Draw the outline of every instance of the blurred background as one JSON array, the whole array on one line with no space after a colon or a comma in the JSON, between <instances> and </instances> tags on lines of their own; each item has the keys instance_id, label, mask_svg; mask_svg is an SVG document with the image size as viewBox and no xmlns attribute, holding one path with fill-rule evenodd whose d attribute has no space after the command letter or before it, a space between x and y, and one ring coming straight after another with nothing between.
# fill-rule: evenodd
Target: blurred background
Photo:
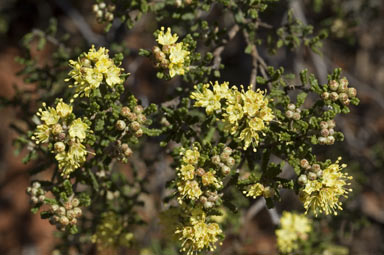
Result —
<instances>
[{"instance_id":1,"label":"blurred background","mask_svg":"<svg viewBox=\"0 0 384 255\"><path fill-rule=\"evenodd\" d=\"M296 17L318 29L329 29L329 36L322 47L323 55L319 56L302 47L292 50L281 50L272 56L262 46L259 51L269 66L284 66L288 72L297 73L305 67L317 75L322 83L326 82L326 75L336 67L341 67L350 84L357 89L360 105L352 108L352 112L337 119L337 129L345 134L345 141L317 151L319 158L336 158L339 154L347 164L349 173L354 177L352 194L345 203L343 215L320 223L324 233L329 233L332 242L347 248L348 254L367 255L384 254L384 45L384 0L317 0L283 1L279 8L266 13L269 22L278 24L288 9L292 7ZM15 75L23 68L14 59L26 53L20 41L27 32L37 33L47 28L51 17L57 18L59 35L69 34L68 47L88 48L92 43L109 47L114 42L119 42L129 52L123 67L132 74L127 81L127 85L143 102L157 103L165 101L167 94L182 83L178 78L166 82L156 79L156 71L150 61L137 55L140 48L150 49L154 44L153 31L157 29L153 16L149 15L143 17L130 29L116 20L108 34L104 32L104 25L98 23L92 11L93 1L55 0L1 0L0 8L0 95L11 99L16 90L33 87L33 83L28 83L20 76ZM0 114L0 255L32 254L50 254L55 244L54 227L37 215L31 214L29 200L25 190L30 183L29 166L22 163L22 156L15 156L13 142L17 135L10 125L17 122L23 109L16 107L2 107ZM240 214L240 227L233 234L229 233L219 254L276 254L275 228L273 214L257 201ZM245 39L238 34L226 47L222 56L225 67L221 80L227 80L234 84L246 84L251 70L251 57L244 53ZM293 195L283 193L283 202L277 206L277 212L292 209L300 210L299 203ZM143 212L148 222L155 222L160 202L149 198ZM49 48L42 51L33 52L42 67L50 64L52 53ZM214 6L208 14L211 20L222 19L224 14ZM151 181L149 190L155 191L158 183ZM125 254L140 254L139 250L132 249ZM338 251L328 254L346 254ZM162 235L158 232L151 236Z\"/></svg>"}]
</instances>

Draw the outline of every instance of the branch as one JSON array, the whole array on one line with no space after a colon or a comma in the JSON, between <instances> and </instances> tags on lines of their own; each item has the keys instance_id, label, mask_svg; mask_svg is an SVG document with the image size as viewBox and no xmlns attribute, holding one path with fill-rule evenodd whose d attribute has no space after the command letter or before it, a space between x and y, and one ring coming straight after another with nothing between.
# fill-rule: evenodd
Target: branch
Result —
<instances>
[{"instance_id":1,"label":"branch","mask_svg":"<svg viewBox=\"0 0 384 255\"><path fill-rule=\"evenodd\" d=\"M221 63L222 57L221 59L221 54L224 50L225 49L225 45L223 45L216 48L213 53L214 58L213 65L210 67L213 69L219 69L219 67ZM232 40L236 35L240 28L237 24L233 26L228 33L228 40L226 40L225 39L224 44L228 43L228 41Z\"/></svg>"}]
</instances>

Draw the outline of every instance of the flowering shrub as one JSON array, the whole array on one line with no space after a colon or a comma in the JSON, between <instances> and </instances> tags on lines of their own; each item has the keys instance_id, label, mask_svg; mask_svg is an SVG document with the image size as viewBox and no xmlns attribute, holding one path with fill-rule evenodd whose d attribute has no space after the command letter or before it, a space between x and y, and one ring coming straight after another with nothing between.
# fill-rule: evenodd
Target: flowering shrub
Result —
<instances>
[{"instance_id":1,"label":"flowering shrub","mask_svg":"<svg viewBox=\"0 0 384 255\"><path fill-rule=\"evenodd\" d=\"M145 12L153 13L158 19L153 29L152 48L141 49L136 57L147 58L156 70L158 80L173 81L178 88L167 94L171 100L157 104L149 104L135 96L131 87L126 85L129 76L123 63L127 58L124 44L111 45L111 56L107 47L91 46L81 52L65 47L67 41L58 40L52 66L48 66L49 82L40 76L44 72L35 67L30 55L18 60L26 66L23 73L27 80L34 76L38 92L33 101L25 95L18 95L10 101L33 107L37 104L42 107L23 119L29 128L21 133L16 145L29 150L24 162L34 161L37 165L32 174L47 170L50 176L49 180L34 179L27 191L31 198L32 212L38 212L60 231L62 243L58 245L57 254L68 254L71 247L84 253L96 244L99 254L113 254L123 247L139 247L145 250L136 239L136 229L147 222L137 211L143 205L142 197L158 195L146 188L152 174L140 169L146 164L161 162L171 166L173 174L163 188L167 188L168 195L161 194L164 201L161 220L181 254L189 255L215 251L223 242L228 224L227 211L236 212L244 206L236 200L251 201L260 197L270 209L282 199L281 190L290 190L301 202L306 216L284 212L281 221L281 228L276 231L278 249L283 253L292 253L307 241L314 220L306 218L338 213L343 207L343 200L351 190L351 178L340 158L335 162L317 157L315 148L343 141L343 134L336 130L335 118L339 114L349 112L351 105L358 105L357 92L341 74L341 69L335 69L324 84L306 69L295 75L285 72L283 68L268 65L257 49L262 46L274 53L283 47L298 48L302 44L317 52L325 34L314 35L311 27L298 21L291 12L287 12L288 20L282 27L274 27L263 22L260 17L266 10L274 8L271 0L252 1L99 1L92 7L98 21L107 23L107 31L118 17L131 28ZM248 84L236 86L220 79L223 67L221 55L228 42L241 32L246 45L244 50L252 59ZM232 28L217 24L207 18L211 5L230 14ZM57 38L53 22L49 30L39 35L44 45L48 38ZM156 144L156 155L148 155L144 149L147 144ZM23 42L28 45L34 40L35 35L28 34ZM172 155L173 163L163 159L168 155ZM260 31L265 32L265 40L260 39ZM292 175L287 178L286 171L291 171Z\"/></svg>"}]
</instances>

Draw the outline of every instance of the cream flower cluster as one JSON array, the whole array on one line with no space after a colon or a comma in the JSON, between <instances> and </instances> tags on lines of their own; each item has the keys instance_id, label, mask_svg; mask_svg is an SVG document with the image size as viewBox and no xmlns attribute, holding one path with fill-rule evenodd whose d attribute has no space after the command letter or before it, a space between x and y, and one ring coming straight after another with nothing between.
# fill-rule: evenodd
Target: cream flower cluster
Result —
<instances>
[{"instance_id":1,"label":"cream flower cluster","mask_svg":"<svg viewBox=\"0 0 384 255\"><path fill-rule=\"evenodd\" d=\"M53 145L56 160L58 161L59 170L61 171L62 176L68 177L70 173L71 173L82 165L86 161L87 152L83 143L89 131L89 126L80 118L73 119L74 115L72 113L72 105L65 104L61 98L55 108L51 107L47 107L45 103L43 103L43 108L40 108L37 114L40 118L42 124L38 125L32 138L38 144L43 143L41 144L49 143Z\"/></svg>"},{"instance_id":2,"label":"cream flower cluster","mask_svg":"<svg viewBox=\"0 0 384 255\"><path fill-rule=\"evenodd\" d=\"M213 185L217 190L222 186L222 182L216 176L216 171L212 170L206 171L202 168L198 166L200 154L197 147L193 147L195 148L185 150L181 152L183 156L181 162L181 166L176 169L178 177L177 185L178 191L180 195L178 198L179 203L182 204L184 199L188 199L193 201L198 200L203 193L201 186L206 186Z\"/></svg>"},{"instance_id":3,"label":"cream flower cluster","mask_svg":"<svg viewBox=\"0 0 384 255\"><path fill-rule=\"evenodd\" d=\"M186 63L189 59L190 52L186 49L186 45L182 42L176 43L178 39L177 34L172 34L170 28L167 28L166 33L164 27L162 27L158 35L156 40L161 46L161 48L157 46L154 47L153 50L154 55L158 63L158 66L169 70L169 74L171 78L177 75L183 75L188 70L188 66L186 66Z\"/></svg>"},{"instance_id":4,"label":"cream flower cluster","mask_svg":"<svg viewBox=\"0 0 384 255\"><path fill-rule=\"evenodd\" d=\"M115 212L109 211L102 214L100 223L97 227L94 235L92 235L91 241L97 244L97 248L100 253L104 254L108 254L113 250L117 249L121 246L128 246L130 242L133 238L133 234L129 232L126 232L126 227L123 223L121 218Z\"/></svg>"},{"instance_id":5,"label":"cream flower cluster","mask_svg":"<svg viewBox=\"0 0 384 255\"><path fill-rule=\"evenodd\" d=\"M276 230L277 241L277 245L279 249L282 253L290 253L298 249L300 240L304 241L308 238L308 234L312 229L312 225L311 227L312 222L302 214L291 213L284 211L280 221L281 225L279 229Z\"/></svg>"},{"instance_id":6,"label":"cream flower cluster","mask_svg":"<svg viewBox=\"0 0 384 255\"><path fill-rule=\"evenodd\" d=\"M347 194L352 190L348 187L350 184L351 176L340 171L348 165L345 164L339 165L340 158L333 164L332 164L325 169L320 171L322 175L314 174L312 179L312 173L308 174L308 179L301 183L303 186L300 191L300 198L304 205L306 212L311 211L317 216L319 213L332 214L337 215L337 210L342 210L340 199L342 197L347 197Z\"/></svg>"},{"instance_id":7,"label":"cream flower cluster","mask_svg":"<svg viewBox=\"0 0 384 255\"><path fill-rule=\"evenodd\" d=\"M271 109L268 105L268 100L261 90L253 91L250 86L246 91L242 87L239 91L237 87L233 86L230 89L228 81L220 84L217 81L213 84L204 84L201 90L198 90L196 86L195 87L196 91L191 93L191 98L196 100L194 107L204 107L208 115L215 113L222 115L222 120L230 134L239 138L244 144L243 149L245 150L252 144L255 151L260 139L259 134L262 133L270 121L273 120L274 116Z\"/></svg>"},{"instance_id":8,"label":"cream flower cluster","mask_svg":"<svg viewBox=\"0 0 384 255\"><path fill-rule=\"evenodd\" d=\"M74 80L74 84L70 86L75 88L76 93L75 97L79 96L84 96L88 97L93 90L97 88L104 82L110 87L112 87L115 85L120 84L124 81L120 76L123 69L115 65L114 61L110 58L108 53L108 49L100 47L97 51L93 45L87 54L86 52L83 57L78 59L77 61L71 60L69 62L72 69L69 73L69 76ZM70 81L70 79L66 79L66 81Z\"/></svg>"},{"instance_id":9,"label":"cream flower cluster","mask_svg":"<svg viewBox=\"0 0 384 255\"><path fill-rule=\"evenodd\" d=\"M274 196L275 195L275 191L272 187L268 186L264 186L264 185L260 183L256 183L252 185L251 185L245 190L243 192L247 197L251 197L255 199L255 198L259 196L263 196L266 198L270 198Z\"/></svg>"},{"instance_id":10,"label":"cream flower cluster","mask_svg":"<svg viewBox=\"0 0 384 255\"><path fill-rule=\"evenodd\" d=\"M212 251L216 249L216 244L222 234L222 231L217 223L212 223L208 222L207 218L204 212L200 209L195 209L192 214L187 225L177 228L176 233L182 243L181 251L185 252L187 255L191 255L198 254L204 250L208 250Z\"/></svg>"}]
</instances>

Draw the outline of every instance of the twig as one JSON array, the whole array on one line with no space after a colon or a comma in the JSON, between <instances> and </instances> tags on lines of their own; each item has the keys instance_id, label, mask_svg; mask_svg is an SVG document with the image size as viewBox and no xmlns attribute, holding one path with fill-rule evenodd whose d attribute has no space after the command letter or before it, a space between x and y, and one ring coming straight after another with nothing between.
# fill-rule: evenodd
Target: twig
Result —
<instances>
[{"instance_id":1,"label":"twig","mask_svg":"<svg viewBox=\"0 0 384 255\"><path fill-rule=\"evenodd\" d=\"M94 33L88 25L84 18L83 17L70 3L70 1L59 0L55 0L55 3L70 17L77 28L89 45L91 44L104 45L105 41L103 37Z\"/></svg>"},{"instance_id":2,"label":"twig","mask_svg":"<svg viewBox=\"0 0 384 255\"><path fill-rule=\"evenodd\" d=\"M221 54L224 50L225 49L225 45L221 45L215 49L213 53L214 58L213 65L210 67L215 70L220 68L219 67L221 63L222 57L221 59ZM236 35L240 28L237 24L233 26L228 33L228 40L226 40L225 39L224 44L228 43L228 41L232 40Z\"/></svg>"}]
</instances>

